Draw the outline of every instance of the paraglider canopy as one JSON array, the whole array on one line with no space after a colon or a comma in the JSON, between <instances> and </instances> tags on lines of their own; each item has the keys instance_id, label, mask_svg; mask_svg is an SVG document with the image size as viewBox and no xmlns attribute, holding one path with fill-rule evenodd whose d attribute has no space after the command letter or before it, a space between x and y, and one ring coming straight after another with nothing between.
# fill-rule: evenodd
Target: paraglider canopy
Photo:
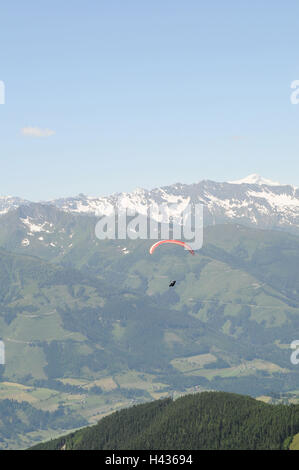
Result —
<instances>
[{"instance_id":1,"label":"paraglider canopy","mask_svg":"<svg viewBox=\"0 0 299 470\"><path fill-rule=\"evenodd\" d=\"M149 253L152 255L156 248L162 244L174 244L182 246L186 249L193 255L196 253L193 250L187 243L180 240L160 240L152 245L150 248Z\"/></svg>"}]
</instances>

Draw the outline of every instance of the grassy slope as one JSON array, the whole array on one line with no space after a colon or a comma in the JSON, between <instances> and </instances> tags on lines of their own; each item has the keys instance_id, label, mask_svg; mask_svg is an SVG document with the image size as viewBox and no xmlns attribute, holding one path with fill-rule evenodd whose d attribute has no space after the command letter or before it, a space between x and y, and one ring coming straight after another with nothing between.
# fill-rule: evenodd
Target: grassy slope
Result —
<instances>
[{"instance_id":1,"label":"grassy slope","mask_svg":"<svg viewBox=\"0 0 299 470\"><path fill-rule=\"evenodd\" d=\"M14 385L1 385L0 397L27 401L44 410L53 410L62 403L91 422L114 409L142 401L165 396L176 391L183 393L196 387L228 390L257 395L298 390L299 386L296 367L291 365L289 345L298 327L299 300L297 287L299 238L282 233L245 229L240 226L213 227L206 230L204 248L194 257L175 247L163 247L151 257L147 252L150 241L95 242L79 223L78 238L68 253L53 256L54 265L33 257L0 252L0 324L2 337L5 341L7 362L1 381ZM48 379L76 383L77 389L72 391L58 390L48 383ZM175 289L168 289L168 281L174 277L178 281ZM29 387L27 391L17 389L18 382ZM92 386L99 386L103 393L92 392ZM130 252L124 256L121 250L125 245Z\"/></svg>"}]
</instances>

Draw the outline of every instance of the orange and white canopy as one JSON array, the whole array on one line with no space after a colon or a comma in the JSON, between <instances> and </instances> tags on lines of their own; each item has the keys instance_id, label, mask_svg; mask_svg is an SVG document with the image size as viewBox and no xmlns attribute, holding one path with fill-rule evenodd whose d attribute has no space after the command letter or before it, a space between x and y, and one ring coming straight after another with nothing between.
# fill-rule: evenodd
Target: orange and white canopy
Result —
<instances>
[{"instance_id":1,"label":"orange and white canopy","mask_svg":"<svg viewBox=\"0 0 299 470\"><path fill-rule=\"evenodd\" d=\"M159 240L159 241L153 244L150 248L149 253L152 255L156 248L162 244L174 244L182 246L186 249L193 255L195 254L194 250L185 242L178 240Z\"/></svg>"}]
</instances>

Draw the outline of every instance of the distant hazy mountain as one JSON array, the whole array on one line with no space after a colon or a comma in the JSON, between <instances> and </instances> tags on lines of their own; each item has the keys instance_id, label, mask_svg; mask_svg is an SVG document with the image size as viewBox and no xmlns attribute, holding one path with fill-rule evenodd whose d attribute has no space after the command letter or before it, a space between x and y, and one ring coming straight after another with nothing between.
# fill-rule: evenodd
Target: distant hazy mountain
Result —
<instances>
[{"instance_id":1,"label":"distant hazy mountain","mask_svg":"<svg viewBox=\"0 0 299 470\"><path fill-rule=\"evenodd\" d=\"M251 174L244 178L239 180L229 181L230 184L256 184L260 185L277 186L282 186L282 184L278 182L273 181L260 176L261 175L255 174Z\"/></svg>"},{"instance_id":2,"label":"distant hazy mountain","mask_svg":"<svg viewBox=\"0 0 299 470\"><path fill-rule=\"evenodd\" d=\"M222 183L206 180L190 185L179 183L151 190L137 189L131 193L125 193L115 194L108 197L91 197L80 195L75 198L68 198L55 200L51 202L64 211L73 213L99 215L111 213L113 209L118 208L131 207L141 213L145 212L146 207L166 204L169 208L169 215L175 217L189 204L193 205L200 203L204 205L204 224L208 225L222 223L239 222L260 228L285 229L298 232L299 222L299 190L291 185L282 185L256 175L251 175L242 180Z\"/></svg>"},{"instance_id":3,"label":"distant hazy mountain","mask_svg":"<svg viewBox=\"0 0 299 470\"><path fill-rule=\"evenodd\" d=\"M190 185L178 183L168 186L157 188L152 190L138 189L130 193L119 193L108 196L92 197L81 194L75 197L63 198L45 202L42 205L52 205L64 212L72 214L97 216L110 214L113 210L123 208L131 208L143 214L147 207L156 207L162 204L167 205L169 216L177 217L188 204L194 205L200 203L204 205L204 225L213 225L221 223L240 223L264 229L281 229L299 233L299 189L291 185L282 185L254 174L240 180L222 183L206 180ZM5 214L18 206L28 205L29 202L21 199L3 196L0 200L0 214ZM35 225L33 218L30 224ZM40 231L44 230L40 227Z\"/></svg>"},{"instance_id":4,"label":"distant hazy mountain","mask_svg":"<svg viewBox=\"0 0 299 470\"><path fill-rule=\"evenodd\" d=\"M9 211L17 208L23 205L28 205L29 201L16 197L8 196L0 196L0 215L6 214Z\"/></svg>"}]
</instances>

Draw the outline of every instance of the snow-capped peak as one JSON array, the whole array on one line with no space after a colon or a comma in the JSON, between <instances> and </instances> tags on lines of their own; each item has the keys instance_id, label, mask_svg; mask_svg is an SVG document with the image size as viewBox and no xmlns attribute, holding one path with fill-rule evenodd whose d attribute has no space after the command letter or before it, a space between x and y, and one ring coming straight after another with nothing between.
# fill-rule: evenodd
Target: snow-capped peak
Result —
<instances>
[{"instance_id":1,"label":"snow-capped peak","mask_svg":"<svg viewBox=\"0 0 299 470\"><path fill-rule=\"evenodd\" d=\"M272 181L272 180L264 178L257 174L252 174L242 179L233 181L229 181L230 184L255 184L260 185L277 186L281 186L281 183Z\"/></svg>"}]
</instances>

